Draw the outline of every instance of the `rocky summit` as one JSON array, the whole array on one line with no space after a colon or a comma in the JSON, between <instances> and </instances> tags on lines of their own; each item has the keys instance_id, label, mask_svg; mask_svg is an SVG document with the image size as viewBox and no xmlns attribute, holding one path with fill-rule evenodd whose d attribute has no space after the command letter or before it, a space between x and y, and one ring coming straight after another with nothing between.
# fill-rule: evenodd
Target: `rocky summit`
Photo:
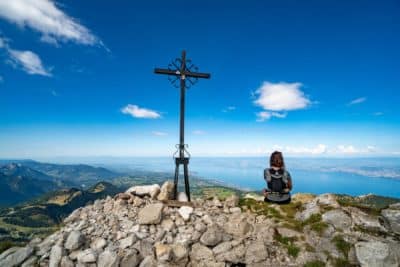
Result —
<instances>
[{"instance_id":1,"label":"rocky summit","mask_svg":"<svg viewBox=\"0 0 400 267\"><path fill-rule=\"evenodd\" d=\"M134 187L121 194L101 200L97 200L91 205L77 209L65 219L62 228L44 239L34 238L26 247L13 247L0 254L0 266L60 266L64 267L75 266L124 267L173 266L328 266L400 266L400 204L393 204L379 210L367 209L339 201L337 196L330 194L316 196L304 194L294 195L291 204L281 205L265 203L257 195L247 195L241 198L235 195L223 199L197 199L190 203L170 200L173 188L170 181L161 186L155 185Z\"/></svg>"}]
</instances>

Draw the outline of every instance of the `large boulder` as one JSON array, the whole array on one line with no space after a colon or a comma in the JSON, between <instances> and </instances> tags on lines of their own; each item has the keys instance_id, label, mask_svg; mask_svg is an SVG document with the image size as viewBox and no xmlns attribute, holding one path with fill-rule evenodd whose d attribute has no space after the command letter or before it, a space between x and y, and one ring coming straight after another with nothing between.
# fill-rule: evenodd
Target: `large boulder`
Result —
<instances>
[{"instance_id":1,"label":"large boulder","mask_svg":"<svg viewBox=\"0 0 400 267\"><path fill-rule=\"evenodd\" d=\"M173 199L174 195L174 183L171 181L166 181L162 186L159 194L157 198L158 200L162 201L169 200Z\"/></svg>"},{"instance_id":2,"label":"large boulder","mask_svg":"<svg viewBox=\"0 0 400 267\"><path fill-rule=\"evenodd\" d=\"M190 216L193 212L193 208L189 206L183 206L179 208L178 212L180 215L184 220L184 221L188 221L190 218Z\"/></svg>"},{"instance_id":3,"label":"large boulder","mask_svg":"<svg viewBox=\"0 0 400 267\"><path fill-rule=\"evenodd\" d=\"M346 210L350 212L353 223L363 229L371 231L382 232L387 232L387 230L382 226L377 217L372 216L365 213L356 208L352 207L348 207Z\"/></svg>"},{"instance_id":4,"label":"large boulder","mask_svg":"<svg viewBox=\"0 0 400 267\"><path fill-rule=\"evenodd\" d=\"M64 248L58 245L54 245L51 250L50 255L49 267L58 267L61 261L62 256L64 255Z\"/></svg>"},{"instance_id":5,"label":"large boulder","mask_svg":"<svg viewBox=\"0 0 400 267\"><path fill-rule=\"evenodd\" d=\"M268 251L264 243L265 242L258 240L260 241L255 241L250 244L246 250L245 259L246 264L250 266L255 263L257 263L265 260L268 256Z\"/></svg>"},{"instance_id":6,"label":"large boulder","mask_svg":"<svg viewBox=\"0 0 400 267\"><path fill-rule=\"evenodd\" d=\"M97 265L99 267L118 267L119 265L119 257L116 252L106 250L100 254L98 258Z\"/></svg>"},{"instance_id":7,"label":"large boulder","mask_svg":"<svg viewBox=\"0 0 400 267\"><path fill-rule=\"evenodd\" d=\"M78 262L83 263L92 263L96 262L97 258L97 255L95 251L91 249L87 249L83 251L81 251L77 254L77 258Z\"/></svg>"},{"instance_id":8,"label":"large boulder","mask_svg":"<svg viewBox=\"0 0 400 267\"><path fill-rule=\"evenodd\" d=\"M215 225L209 227L208 228L202 235L200 239L200 242L205 245L208 246L214 246L221 242L222 240L222 233L223 233L222 229L221 229Z\"/></svg>"},{"instance_id":9,"label":"large boulder","mask_svg":"<svg viewBox=\"0 0 400 267\"><path fill-rule=\"evenodd\" d=\"M248 233L253 230L253 227L247 221L247 219L245 215L241 214L233 214L229 220L225 223L224 228L226 232L227 233L232 235L236 237L243 237Z\"/></svg>"},{"instance_id":10,"label":"large boulder","mask_svg":"<svg viewBox=\"0 0 400 267\"><path fill-rule=\"evenodd\" d=\"M322 219L323 221L332 225L337 229L348 230L350 227L352 223L350 216L346 214L343 210L339 209L335 209L327 212L322 215Z\"/></svg>"},{"instance_id":11,"label":"large boulder","mask_svg":"<svg viewBox=\"0 0 400 267\"><path fill-rule=\"evenodd\" d=\"M399 266L399 262L397 260L395 255L388 244L382 242L376 241L372 241L368 242L359 242L355 244L355 250L357 259L362 267L395 267Z\"/></svg>"},{"instance_id":12,"label":"large boulder","mask_svg":"<svg viewBox=\"0 0 400 267\"><path fill-rule=\"evenodd\" d=\"M164 205L161 203L157 203L153 204L150 204L141 209L138 214L138 218L139 224L158 224L161 222L162 216L162 212Z\"/></svg>"},{"instance_id":13,"label":"large boulder","mask_svg":"<svg viewBox=\"0 0 400 267\"><path fill-rule=\"evenodd\" d=\"M395 233L400 234L400 209L396 209L388 208L390 209L386 209L382 210L382 215L385 219L390 227L391 230Z\"/></svg>"},{"instance_id":14,"label":"large boulder","mask_svg":"<svg viewBox=\"0 0 400 267\"><path fill-rule=\"evenodd\" d=\"M10 266L8 267L19 266L23 262L29 257L33 254L33 248L29 246L26 247L20 248L19 248L14 251L11 251L13 252L7 255L7 256L0 260L0 266Z\"/></svg>"},{"instance_id":15,"label":"large boulder","mask_svg":"<svg viewBox=\"0 0 400 267\"><path fill-rule=\"evenodd\" d=\"M149 196L153 199L155 199L160 192L160 187L158 184L154 184L152 185L134 186L127 189L125 193L130 193L139 196L144 196L148 195Z\"/></svg>"}]
</instances>

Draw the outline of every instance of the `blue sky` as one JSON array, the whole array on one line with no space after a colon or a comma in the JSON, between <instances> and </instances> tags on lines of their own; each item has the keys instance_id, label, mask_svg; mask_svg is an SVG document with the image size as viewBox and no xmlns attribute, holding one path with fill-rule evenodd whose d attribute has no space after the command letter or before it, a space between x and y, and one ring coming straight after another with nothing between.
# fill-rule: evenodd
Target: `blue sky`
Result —
<instances>
[{"instance_id":1,"label":"blue sky","mask_svg":"<svg viewBox=\"0 0 400 267\"><path fill-rule=\"evenodd\" d=\"M202 80L187 92L186 141L193 156L243 156L264 155L277 148L289 155L324 156L400 156L399 82L400 52L400 3L396 1L205 1L198 2L166 1L102 1L0 0L0 157L34 158L60 156L167 156L172 154L178 141L179 91L170 85L166 77L153 74L153 67L165 67L185 49L200 71L212 73L211 80Z\"/></svg>"}]
</instances>

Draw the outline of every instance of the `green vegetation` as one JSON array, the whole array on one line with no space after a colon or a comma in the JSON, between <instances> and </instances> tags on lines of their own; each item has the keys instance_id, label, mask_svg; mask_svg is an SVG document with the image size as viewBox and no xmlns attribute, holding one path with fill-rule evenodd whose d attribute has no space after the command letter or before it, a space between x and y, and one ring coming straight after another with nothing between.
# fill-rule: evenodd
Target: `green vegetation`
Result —
<instances>
[{"instance_id":1,"label":"green vegetation","mask_svg":"<svg viewBox=\"0 0 400 267\"><path fill-rule=\"evenodd\" d=\"M337 249L342 252L345 256L347 259L348 255L348 254L351 248L351 244L345 241L341 235L336 235L332 240L334 243Z\"/></svg>"},{"instance_id":2,"label":"green vegetation","mask_svg":"<svg viewBox=\"0 0 400 267\"><path fill-rule=\"evenodd\" d=\"M311 261L306 263L304 266L305 267L324 267L325 265L325 263L321 261L315 260L316 261Z\"/></svg>"},{"instance_id":3,"label":"green vegetation","mask_svg":"<svg viewBox=\"0 0 400 267\"><path fill-rule=\"evenodd\" d=\"M369 195L357 197L353 197L348 195L336 195L338 203L343 206L349 206L356 207L365 212L369 214L379 216L381 212L381 210L387 208L391 204L395 203L400 202L400 199L390 197L386 197L374 195Z\"/></svg>"},{"instance_id":4,"label":"green vegetation","mask_svg":"<svg viewBox=\"0 0 400 267\"><path fill-rule=\"evenodd\" d=\"M295 237L287 237L280 235L278 231L276 230L275 229L274 238L274 239L283 245L287 250L289 255L293 257L297 257L300 251L300 248L295 245L294 242L298 239Z\"/></svg>"},{"instance_id":5,"label":"green vegetation","mask_svg":"<svg viewBox=\"0 0 400 267\"><path fill-rule=\"evenodd\" d=\"M10 241L3 241L5 242L0 242L0 254L4 251L16 245L14 244L16 243L14 243Z\"/></svg>"},{"instance_id":6,"label":"green vegetation","mask_svg":"<svg viewBox=\"0 0 400 267\"><path fill-rule=\"evenodd\" d=\"M242 191L222 186L205 186L207 187L202 187L195 191L193 193L194 196L200 196L205 198L206 199L211 199L215 197L220 198L218 199L223 200L230 196L234 194L239 195L243 192Z\"/></svg>"}]
</instances>

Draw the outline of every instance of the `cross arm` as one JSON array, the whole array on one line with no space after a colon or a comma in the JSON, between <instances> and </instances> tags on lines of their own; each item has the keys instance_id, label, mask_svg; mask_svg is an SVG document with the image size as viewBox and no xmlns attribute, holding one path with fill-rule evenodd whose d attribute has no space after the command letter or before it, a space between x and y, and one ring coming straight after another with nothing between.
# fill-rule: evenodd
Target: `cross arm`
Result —
<instances>
[{"instance_id":1,"label":"cross arm","mask_svg":"<svg viewBox=\"0 0 400 267\"><path fill-rule=\"evenodd\" d=\"M157 74L164 74L168 75L181 76L181 74L180 70L171 70L167 69L155 68L154 71ZM203 78L208 79L210 78L210 74L208 73L203 73L186 71L183 73L186 77Z\"/></svg>"}]
</instances>

